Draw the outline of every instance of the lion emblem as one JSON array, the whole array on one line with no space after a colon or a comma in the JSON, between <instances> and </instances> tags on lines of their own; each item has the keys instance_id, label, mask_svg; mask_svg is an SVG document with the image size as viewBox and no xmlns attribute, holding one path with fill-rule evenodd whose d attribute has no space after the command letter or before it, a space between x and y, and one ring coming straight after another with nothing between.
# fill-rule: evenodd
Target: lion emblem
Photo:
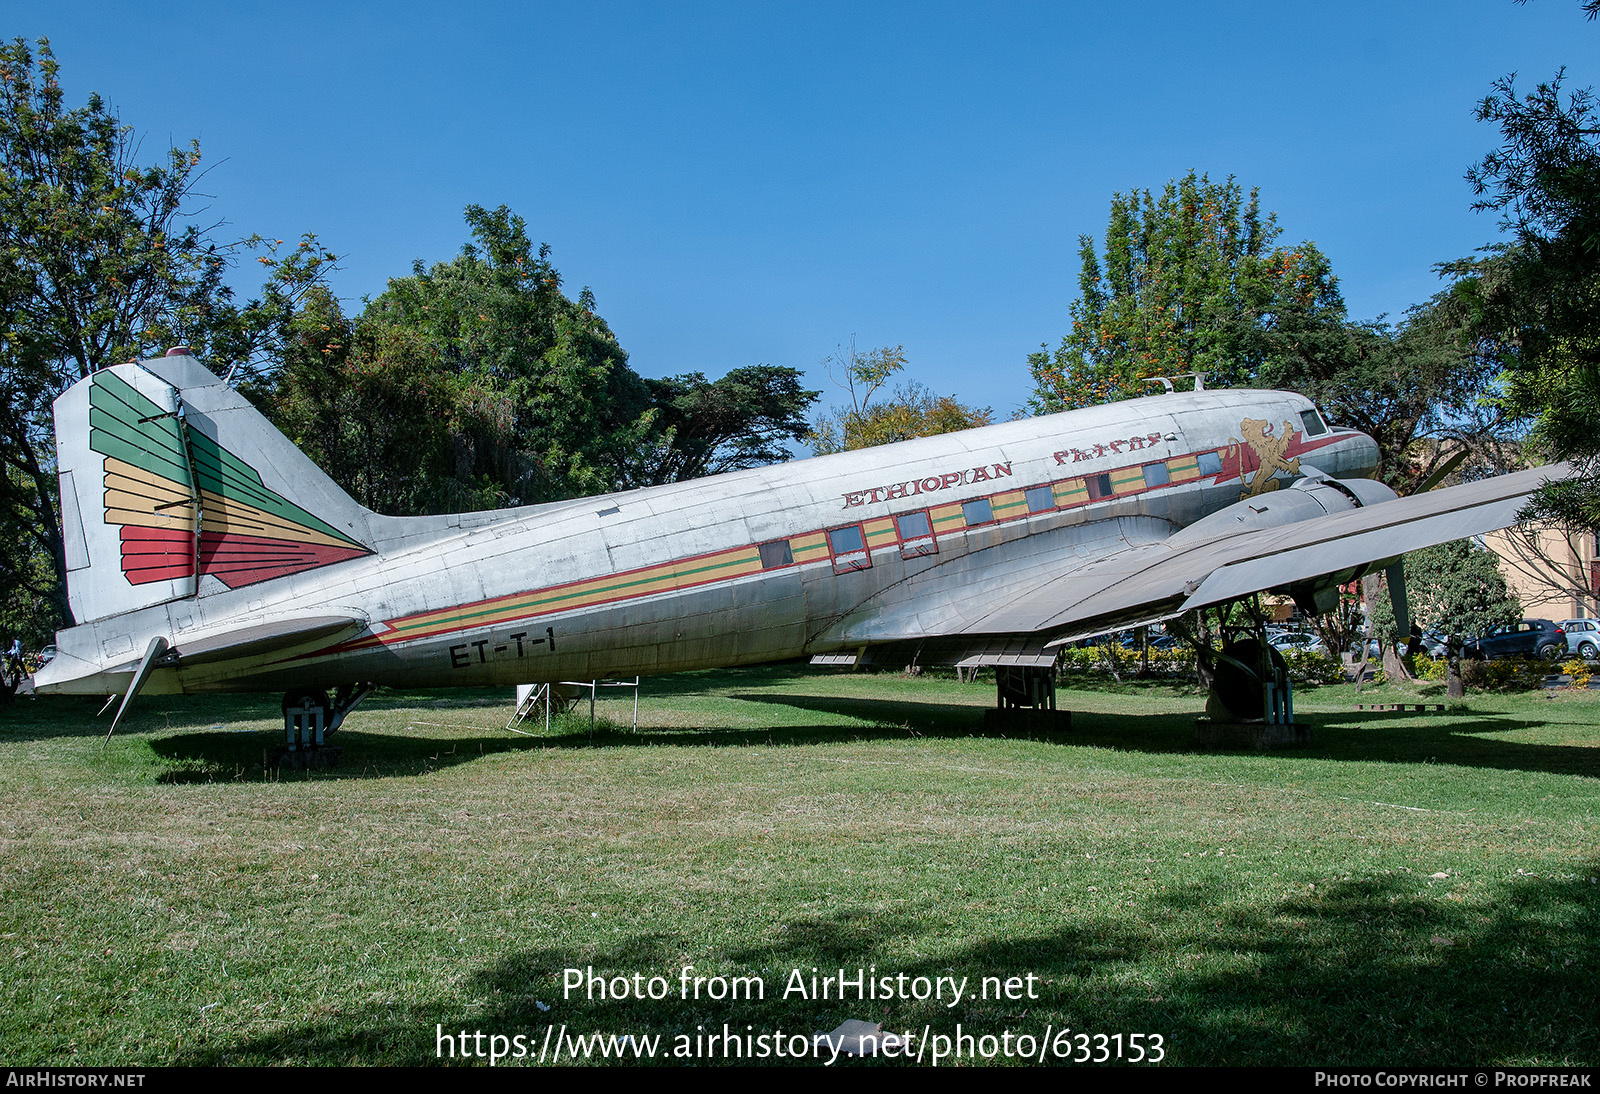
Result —
<instances>
[{"instance_id":1,"label":"lion emblem","mask_svg":"<svg viewBox=\"0 0 1600 1094\"><path fill-rule=\"evenodd\" d=\"M1292 477L1300 472L1299 457L1285 458L1285 454L1292 441L1294 433L1291 423L1284 420L1281 433L1275 433L1273 424L1265 420L1245 419L1239 424L1244 440L1259 461L1253 477L1249 481L1249 489L1240 495L1243 499L1279 489L1281 484L1276 476L1280 471Z\"/></svg>"}]
</instances>

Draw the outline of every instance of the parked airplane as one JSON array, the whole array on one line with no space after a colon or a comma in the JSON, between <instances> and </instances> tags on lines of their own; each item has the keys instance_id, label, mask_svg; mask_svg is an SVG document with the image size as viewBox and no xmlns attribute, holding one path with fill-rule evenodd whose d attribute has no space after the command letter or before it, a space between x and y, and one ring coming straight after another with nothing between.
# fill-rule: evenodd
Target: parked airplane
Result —
<instances>
[{"instance_id":1,"label":"parked airplane","mask_svg":"<svg viewBox=\"0 0 1600 1094\"><path fill-rule=\"evenodd\" d=\"M284 691L284 710L315 710L334 729L372 685L481 686L662 673L824 654L851 661L865 654L923 662L1048 664L1051 644L1155 620L1267 589L1287 589L1308 608L1326 608L1340 584L1411 549L1504 527L1551 468L1400 499L1372 478L1378 450L1365 434L1328 425L1311 401L1292 393L1238 389L1166 393L1061 414L657 487L494 512L396 519L361 508L232 389L180 348L160 358L103 369L71 386L55 403L68 593L78 624L57 634L58 655L34 680L37 693L124 695L216 691Z\"/></svg>"}]
</instances>

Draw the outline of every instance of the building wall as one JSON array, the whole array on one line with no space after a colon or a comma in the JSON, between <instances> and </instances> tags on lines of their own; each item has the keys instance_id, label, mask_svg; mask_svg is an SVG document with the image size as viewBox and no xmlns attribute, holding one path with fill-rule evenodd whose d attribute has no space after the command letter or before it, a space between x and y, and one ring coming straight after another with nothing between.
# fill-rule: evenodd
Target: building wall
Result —
<instances>
[{"instance_id":1,"label":"building wall","mask_svg":"<svg viewBox=\"0 0 1600 1094\"><path fill-rule=\"evenodd\" d=\"M1485 544L1499 556L1501 571L1511 588L1520 597L1525 617L1555 619L1600 617L1600 561L1597 557L1596 537L1592 534L1567 535L1553 528L1541 526L1528 531L1514 527L1485 537Z\"/></svg>"}]
</instances>

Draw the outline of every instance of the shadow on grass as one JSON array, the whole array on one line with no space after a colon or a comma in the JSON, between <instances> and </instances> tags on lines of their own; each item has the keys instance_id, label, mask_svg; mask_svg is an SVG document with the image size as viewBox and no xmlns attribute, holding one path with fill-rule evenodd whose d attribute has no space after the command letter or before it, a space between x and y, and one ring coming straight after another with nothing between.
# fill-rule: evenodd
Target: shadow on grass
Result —
<instances>
[{"instance_id":1,"label":"shadow on grass","mask_svg":"<svg viewBox=\"0 0 1600 1094\"><path fill-rule=\"evenodd\" d=\"M785 1060L695 1056L696 1038L710 1032L811 1034L856 1017L920 1035L925 1025L939 1034L1042 1034L1047 1026L1094 1034L1160 1034L1168 1065L1593 1065L1600 1054L1593 1008L1600 957L1600 924L1590 861L1568 876L1480 882L1470 898L1454 902L1413 875L1305 884L1299 894L1261 905L1240 904L1224 882L1200 879L1148 895L1122 915L1064 913L1062 925L1025 935L982 938L932 954L916 942L930 927L915 915L854 909L777 924L766 941L692 957L699 976L761 977L764 998L684 999L680 974L689 939L651 932L566 953L530 945L469 974L467 993L483 1001L467 1011L423 998L335 1013L307 999L310 1018L250 1036L186 1044L176 1063L188 1065L308 1063L420 1065L460 1059L461 1041L442 1042L442 1034L484 1033L476 1051L487 1053L490 1035L522 1036L535 1057L548 1028L563 1028L568 1036L633 1035L633 1042L604 1042L628 1064L645 1045L656 1045L656 1062L781 1063ZM867 999L814 996L812 976L874 968L878 977L968 978L964 1002ZM603 977L662 976L667 996L661 1000L562 998L563 970L591 966ZM982 978L1036 975L1036 999L980 998Z\"/></svg>"},{"instance_id":2,"label":"shadow on grass","mask_svg":"<svg viewBox=\"0 0 1600 1094\"><path fill-rule=\"evenodd\" d=\"M328 740L343 750L340 760L331 768L307 770L267 766L282 744L281 731L248 731L175 734L151 739L148 747L169 766L156 777L163 784L411 777L504 753L567 750L664 747L800 747L873 740L901 740L921 734L902 725L867 725L809 724L729 730L701 729L638 732L602 725L589 732L586 721L572 720L550 733L531 736L498 735L448 738L342 730ZM945 736L978 735L975 721L966 733L950 728Z\"/></svg>"},{"instance_id":3,"label":"shadow on grass","mask_svg":"<svg viewBox=\"0 0 1600 1094\"><path fill-rule=\"evenodd\" d=\"M80 737L105 737L118 704L113 703L106 710L106 697L86 696L50 696L16 701L0 709L0 741L36 741ZM161 703L182 703L180 717L186 721L225 723L257 720L270 716L275 720L279 717L276 702L266 703L263 697L251 695L223 695L200 697L158 697ZM162 714L152 713L151 706L137 698L127 717L118 729L118 735L150 729L161 724Z\"/></svg>"},{"instance_id":4,"label":"shadow on grass","mask_svg":"<svg viewBox=\"0 0 1600 1094\"><path fill-rule=\"evenodd\" d=\"M479 736L450 739L343 730L332 740L345 750L338 766L309 772L266 768L267 759L282 740L278 732L180 734L153 739L148 746L170 766L157 779L165 783L410 777L507 752L620 748L800 747L875 740L905 740L907 736L969 738L984 735L976 719L922 718L901 710L900 724L815 724L733 730L630 731L602 728L590 733L583 728L533 737ZM1593 777L1600 776L1600 750L1579 746L1509 742L1472 736L1476 732L1505 729L1505 721L1492 719L1448 725L1409 725L1404 734L1373 735L1370 731L1318 725L1313 715L1313 746L1267 755L1382 763L1438 763L1464 767ZM990 735L1152 754L1198 754L1191 715L1111 716L1079 713L1071 730L1044 734L998 731ZM878 708L906 706L875 701L774 699L763 700L889 722L893 714ZM1250 750L1207 750L1207 754L1261 755Z\"/></svg>"},{"instance_id":5,"label":"shadow on grass","mask_svg":"<svg viewBox=\"0 0 1600 1094\"><path fill-rule=\"evenodd\" d=\"M1309 713L1297 717L1312 730L1312 744L1280 753L1294 757L1400 763L1433 762L1469 767L1600 777L1600 748L1497 740L1479 735L1542 726L1540 722L1514 717L1462 712L1422 716L1398 712L1361 712L1345 714ZM1195 713L1133 714L1073 711L1071 729L1047 737L1059 743L1155 754L1188 754L1202 751L1195 739ZM732 698L911 726L922 735L970 736L978 733L974 719L982 708L902 701L736 691ZM1251 749L1207 749L1206 754L1260 754ZM1063 709L1070 707L1070 694L1061 695Z\"/></svg>"},{"instance_id":6,"label":"shadow on grass","mask_svg":"<svg viewBox=\"0 0 1600 1094\"><path fill-rule=\"evenodd\" d=\"M221 693L182 695L141 695L136 697L116 735L156 731L176 725L209 725L214 732L251 732L270 729L281 737L281 694ZM106 698L93 696L49 696L0 706L0 741L105 736L117 706L116 702L104 710ZM383 689L361 705L351 719L355 720L364 712L405 711L422 719L424 711L494 710L502 725L513 704L510 689L503 689L409 690Z\"/></svg>"},{"instance_id":7,"label":"shadow on grass","mask_svg":"<svg viewBox=\"0 0 1600 1094\"><path fill-rule=\"evenodd\" d=\"M291 777L340 778L411 775L496 753L536 748L782 746L926 736L967 737L979 735L985 706L907 699L814 694L821 679L804 665L787 664L652 678L647 695L667 702L692 696L706 696L853 720L853 725L824 724L812 718L793 725L737 729L700 728L633 733L606 728L590 734L584 718L569 719L558 732L523 738L494 728L510 711L506 688L451 691L383 691L366 702L333 741L346 749L341 767ZM1423 715L1395 712L1305 712L1300 719L1312 728L1312 745L1293 750L1293 756L1376 762L1433 762L1492 769L1600 777L1600 749L1574 745L1491 739L1488 735L1544 725L1535 719L1462 711ZM171 766L161 778L169 782L256 780L268 777L262 755L276 750L281 740L276 697L261 695L139 697L122 732L135 733L184 726L209 729L155 737L149 746ZM1075 710L1071 730L1047 734L998 731L1000 735L1155 754L1194 754L1197 698L1180 697L1194 712L1128 714ZM65 697L15 703L0 713L0 741L101 736L111 715L95 718L100 700ZM484 710L486 725L471 737L412 736L360 730L362 715L390 711L424 724L429 711ZM1063 692L1062 707L1071 707L1073 692Z\"/></svg>"},{"instance_id":8,"label":"shadow on grass","mask_svg":"<svg viewBox=\"0 0 1600 1094\"><path fill-rule=\"evenodd\" d=\"M823 713L856 719L865 722L902 727L923 736L974 736L983 733L981 725L987 706L918 701L897 698L891 699L825 696L768 692L736 691L727 693L729 699L780 706L816 713Z\"/></svg>"},{"instance_id":9,"label":"shadow on grass","mask_svg":"<svg viewBox=\"0 0 1600 1094\"><path fill-rule=\"evenodd\" d=\"M281 725L280 696L276 693L220 693L184 695L142 695L136 698L117 734L147 732L178 724L209 725L217 732L250 731L239 727L274 729ZM105 736L117 704L100 713L107 703L104 696L47 696L0 703L0 742ZM815 683L819 675L802 661L725 670L707 670L647 678L645 695L651 699L670 700L698 696L723 697L729 688L776 687L799 682ZM492 710L502 725L514 703L513 688L465 689L380 689L351 716L354 726L364 712L403 711L421 718L420 711Z\"/></svg>"},{"instance_id":10,"label":"shadow on grass","mask_svg":"<svg viewBox=\"0 0 1600 1094\"><path fill-rule=\"evenodd\" d=\"M528 746L499 737L449 740L343 730L328 740L342 749L342 757L333 767L298 771L288 765L272 766L284 740L282 731L178 734L150 740L149 748L169 766L156 777L158 782L170 784L410 777L472 761L498 753L525 750Z\"/></svg>"},{"instance_id":11,"label":"shadow on grass","mask_svg":"<svg viewBox=\"0 0 1600 1094\"><path fill-rule=\"evenodd\" d=\"M1545 728L1549 723L1524 718L1462 711L1428 716L1373 712L1308 715L1307 720L1313 725L1318 754L1333 758L1405 763L1446 763L1458 766L1593 777L1600 777L1600 747L1494 739L1485 735L1517 730Z\"/></svg>"}]
</instances>

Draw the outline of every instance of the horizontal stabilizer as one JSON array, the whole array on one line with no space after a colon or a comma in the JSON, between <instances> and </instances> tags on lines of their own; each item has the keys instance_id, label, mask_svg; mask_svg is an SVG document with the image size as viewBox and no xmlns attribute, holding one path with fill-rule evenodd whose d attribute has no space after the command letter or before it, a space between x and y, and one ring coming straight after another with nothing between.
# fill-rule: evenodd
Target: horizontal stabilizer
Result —
<instances>
[{"instance_id":1,"label":"horizontal stabilizer","mask_svg":"<svg viewBox=\"0 0 1600 1094\"><path fill-rule=\"evenodd\" d=\"M323 616L272 621L188 642L177 643L168 655L170 664L196 665L211 662L257 656L309 642L333 638L348 632L352 634L365 626L365 620L349 616Z\"/></svg>"},{"instance_id":2,"label":"horizontal stabilizer","mask_svg":"<svg viewBox=\"0 0 1600 1094\"><path fill-rule=\"evenodd\" d=\"M114 658L96 661L93 628L79 627L57 635L64 640L57 657L38 671L35 684L42 693L87 694L128 691L132 681L154 693L168 694L185 688L179 686L172 671L232 662L242 667L260 664L276 655L356 636L366 630L369 621L355 614L335 615L321 614L283 617L235 627L229 630L180 632L175 638L163 619L160 629L130 636L136 647L146 645L147 655L143 660ZM155 655L148 654L148 643L159 641L163 646Z\"/></svg>"}]
</instances>

